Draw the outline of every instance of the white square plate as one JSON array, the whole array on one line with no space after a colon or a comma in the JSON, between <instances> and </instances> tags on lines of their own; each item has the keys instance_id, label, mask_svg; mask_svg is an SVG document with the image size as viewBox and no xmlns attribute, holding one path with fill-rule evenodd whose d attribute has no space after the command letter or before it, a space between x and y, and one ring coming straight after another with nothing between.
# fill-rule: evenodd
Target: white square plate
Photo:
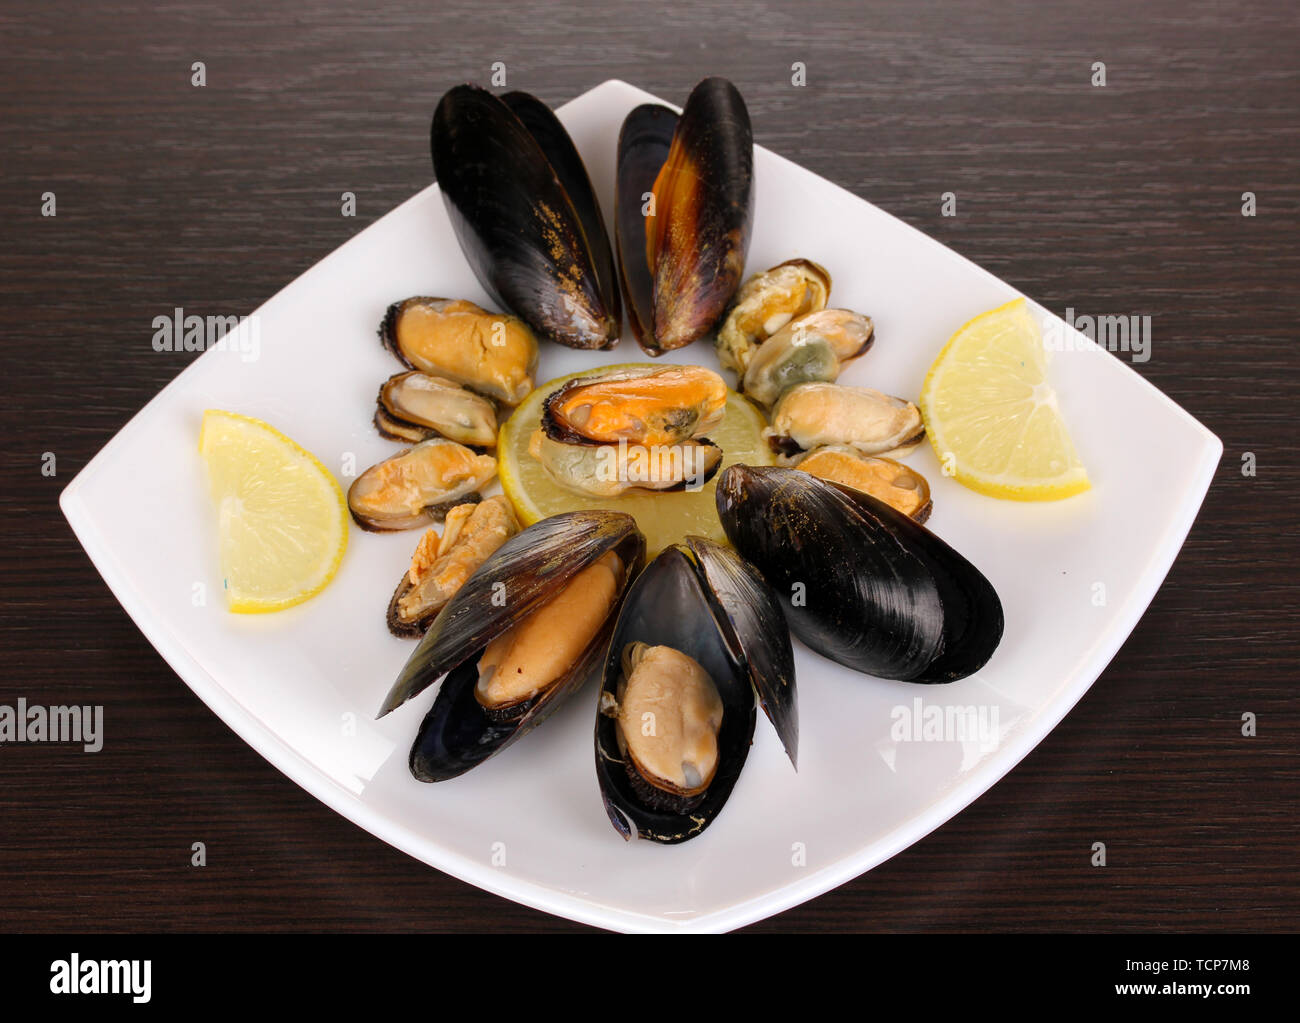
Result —
<instances>
[{"instance_id":1,"label":"white square plate","mask_svg":"<svg viewBox=\"0 0 1300 1023\"><path fill-rule=\"evenodd\" d=\"M258 309L260 357L213 349L194 362L108 443L62 494L61 507L95 565L136 624L188 685L234 730L296 783L374 835L439 869L499 895L562 916L620 930L724 930L756 921L830 890L904 849L971 803L1043 739L1096 679L1144 612L1185 539L1223 448L1217 438L1126 366L1095 346L1055 353L1051 375L1094 489L1062 503L1022 504L984 498L945 478L927 445L908 459L932 482L935 510L929 526L985 572L1005 603L1006 635L991 662L977 675L943 688L870 680L797 647L802 734L797 775L762 715L746 768L718 820L699 838L674 848L621 840L604 816L593 765L590 687L523 741L462 778L438 785L419 784L407 773L407 754L431 692L377 722L373 714L413 646L386 633L382 615L418 534L373 535L355 531L338 577L319 597L268 617L228 615L218 589L214 515L196 448L201 416L211 406L264 418L315 453L338 474L351 456L360 470L397 450L370 426L377 385L398 368L374 334L388 303L418 293L486 300L455 242L437 186L430 186L331 254ZM842 379L915 399L929 364L947 338L971 316L1014 298L1014 289L906 224L777 155L756 149L757 203L749 273L798 255L822 262L834 276L833 304L863 310L875 320L878 342ZM559 109L609 212L617 134L628 110L655 97L610 80ZM983 706L997 711L997 742L893 741L894 711L919 699L929 706ZM588 366L642 358L630 334L610 353L577 352L545 344L538 381ZM716 365L706 342L670 357ZM421 125L412 125L412 160L425 160ZM211 596L196 607L197 583Z\"/></svg>"}]
</instances>

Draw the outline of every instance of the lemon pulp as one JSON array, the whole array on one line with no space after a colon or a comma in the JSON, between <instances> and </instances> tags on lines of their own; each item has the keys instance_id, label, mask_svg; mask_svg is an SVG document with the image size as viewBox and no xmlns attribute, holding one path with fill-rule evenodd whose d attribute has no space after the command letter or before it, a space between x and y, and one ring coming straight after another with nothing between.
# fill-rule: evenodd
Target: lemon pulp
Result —
<instances>
[{"instance_id":1,"label":"lemon pulp","mask_svg":"<svg viewBox=\"0 0 1300 1023\"><path fill-rule=\"evenodd\" d=\"M218 509L219 558L228 607L235 613L264 613L301 603L322 590L336 573L346 548L348 532L346 500L338 483L316 457L262 420L225 411L208 410L204 415L198 450L206 463L211 492Z\"/></svg>"},{"instance_id":2,"label":"lemon pulp","mask_svg":"<svg viewBox=\"0 0 1300 1023\"><path fill-rule=\"evenodd\" d=\"M1090 489L1088 474L1080 461L1047 378L1047 356L1040 330L1021 297L973 318L954 334L928 371L919 401L928 436L946 474L972 489L994 497L1030 501L1055 500Z\"/></svg>"},{"instance_id":3,"label":"lemon pulp","mask_svg":"<svg viewBox=\"0 0 1300 1023\"><path fill-rule=\"evenodd\" d=\"M690 534L702 535L723 543L727 542L715 508L716 477L699 490L664 493L633 489L613 498L588 497L560 487L528 450L529 437L539 427L543 403L554 390L572 379L646 364L625 364L571 373L540 385L516 409L500 429L498 441L498 474L504 491L525 526L563 511L598 509L622 511L633 515L646 538L648 558ZM746 399L729 388L723 421L708 432L708 437L724 451L720 471L730 464L770 465L774 462L769 448L761 433L766 424L762 413Z\"/></svg>"}]
</instances>

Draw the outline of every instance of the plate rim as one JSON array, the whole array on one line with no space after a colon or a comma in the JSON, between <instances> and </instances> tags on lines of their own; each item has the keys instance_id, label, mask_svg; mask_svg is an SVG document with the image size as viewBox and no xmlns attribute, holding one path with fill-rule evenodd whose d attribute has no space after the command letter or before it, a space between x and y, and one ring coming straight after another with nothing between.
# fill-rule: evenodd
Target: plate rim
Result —
<instances>
[{"instance_id":1,"label":"plate rim","mask_svg":"<svg viewBox=\"0 0 1300 1023\"><path fill-rule=\"evenodd\" d=\"M979 799L1050 735L1098 679L1131 634L1163 584L1195 521L1222 457L1223 443L1214 433L1131 366L1119 365L1200 434L1194 454L1197 470L1172 527L1164 532L1119 611L1117 624L1101 634L1045 712L1016 742L1000 747L967 776L964 783L904 820L885 838L839 858L795 882L720 909L679 919L635 912L527 881L474 861L388 817L324 774L243 706L187 650L182 639L150 613L99 529L81 491L165 403L168 393L201 364L206 351L168 382L101 447L59 494L59 508L100 576L134 624L191 691L244 742L293 782L346 819L418 861L490 893L543 912L597 927L634 932L718 932L746 926L811 900L867 872L925 837ZM831 187L839 200L865 204L1015 295L1021 294L1004 280L932 236L825 177L761 146L765 154ZM386 221L439 187L435 181L419 190L322 257L255 308L254 315ZM556 110L613 86L636 95L640 102L664 102L646 91L614 77L583 91ZM1038 312L1056 315L1026 295Z\"/></svg>"}]
</instances>

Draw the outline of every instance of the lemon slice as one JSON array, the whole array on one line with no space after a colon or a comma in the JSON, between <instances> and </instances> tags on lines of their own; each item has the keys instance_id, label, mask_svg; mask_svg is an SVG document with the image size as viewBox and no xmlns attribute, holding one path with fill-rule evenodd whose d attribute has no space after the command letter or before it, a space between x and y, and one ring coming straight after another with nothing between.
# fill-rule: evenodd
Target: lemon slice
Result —
<instances>
[{"instance_id":1,"label":"lemon slice","mask_svg":"<svg viewBox=\"0 0 1300 1023\"><path fill-rule=\"evenodd\" d=\"M198 447L206 463L211 492L217 505L221 573L230 611L238 613L265 613L299 604L321 591L336 574L348 542L347 505L339 484L315 456L263 421L230 412L209 409L204 416Z\"/></svg>"},{"instance_id":2,"label":"lemon slice","mask_svg":"<svg viewBox=\"0 0 1300 1023\"><path fill-rule=\"evenodd\" d=\"M926 376L919 402L928 435L945 473L970 488L993 497L1027 501L1057 500L1085 491L1090 485L1046 377L1047 358L1039 327L1021 297L970 320L948 341Z\"/></svg>"},{"instance_id":3,"label":"lemon slice","mask_svg":"<svg viewBox=\"0 0 1300 1023\"><path fill-rule=\"evenodd\" d=\"M627 512L635 517L647 540L648 558L690 534L703 535L723 543L727 542L717 515L715 503L716 477L699 490L666 493L632 490L613 498L584 497L559 486L528 451L529 437L539 426L543 403L552 392L571 379L603 372L633 368L632 364L587 369L541 384L519 405L498 432L498 474L505 493L525 526L563 511L600 508ZM770 465L774 461L761 432L766 424L762 413L744 397L729 390L723 421L708 432L709 439L722 448L724 455L720 471L730 464Z\"/></svg>"}]
</instances>

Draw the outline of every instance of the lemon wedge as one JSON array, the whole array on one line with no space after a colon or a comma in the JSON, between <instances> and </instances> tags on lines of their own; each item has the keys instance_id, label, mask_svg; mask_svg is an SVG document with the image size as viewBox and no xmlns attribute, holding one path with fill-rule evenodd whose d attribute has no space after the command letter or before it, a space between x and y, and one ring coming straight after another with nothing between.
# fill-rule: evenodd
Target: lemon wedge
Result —
<instances>
[{"instance_id":1,"label":"lemon wedge","mask_svg":"<svg viewBox=\"0 0 1300 1023\"><path fill-rule=\"evenodd\" d=\"M500 428L498 440L498 477L524 526L564 511L587 509L607 509L632 513L647 540L647 558L653 558L659 551L693 533L727 543L715 506L716 477L699 490L668 493L632 490L613 498L589 497L569 491L557 484L528 450L530 435L539 427L543 403L550 394L569 380L598 373L634 368L634 363L583 370L540 385L522 402ZM770 465L774 460L761 432L766 424L762 413L739 393L729 390L723 421L708 432L708 438L724 450L720 471L730 464Z\"/></svg>"},{"instance_id":2,"label":"lemon wedge","mask_svg":"<svg viewBox=\"0 0 1300 1023\"><path fill-rule=\"evenodd\" d=\"M262 420L224 411L210 409L204 415L198 447L206 464L211 492L218 509L220 565L228 606L234 613L261 613L275 611L303 602L321 591L336 574L347 546L348 512L341 486L315 456Z\"/></svg>"},{"instance_id":3,"label":"lemon wedge","mask_svg":"<svg viewBox=\"0 0 1300 1023\"><path fill-rule=\"evenodd\" d=\"M946 474L975 491L995 497L1026 501L1045 501L1069 497L1090 488L1087 472L1079 459L1047 378L1047 355L1038 325L1021 297L969 320L947 343L926 375L919 403L929 438Z\"/></svg>"}]
</instances>

